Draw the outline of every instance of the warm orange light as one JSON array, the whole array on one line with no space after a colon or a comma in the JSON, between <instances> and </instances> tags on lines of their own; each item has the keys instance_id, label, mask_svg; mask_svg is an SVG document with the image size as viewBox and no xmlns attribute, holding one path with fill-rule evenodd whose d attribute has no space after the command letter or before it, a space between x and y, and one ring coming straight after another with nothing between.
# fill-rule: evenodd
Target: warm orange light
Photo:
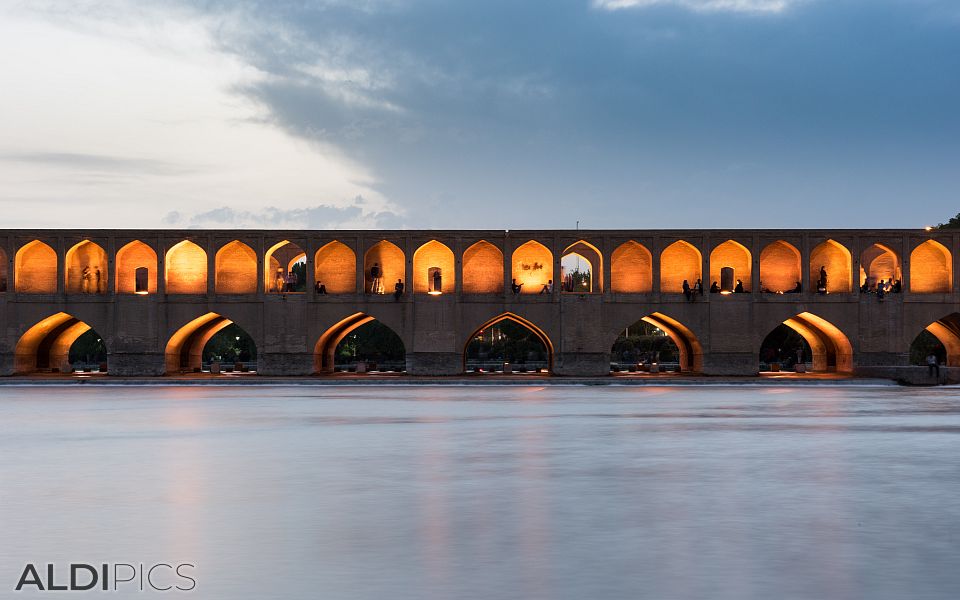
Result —
<instances>
[{"instance_id":1,"label":"warm orange light","mask_svg":"<svg viewBox=\"0 0 960 600\"><path fill-rule=\"evenodd\" d=\"M134 293L137 295L148 295L149 292L147 291L138 291Z\"/></svg>"},{"instance_id":2,"label":"warm orange light","mask_svg":"<svg viewBox=\"0 0 960 600\"><path fill-rule=\"evenodd\" d=\"M429 291L428 294L431 295L438 296L436 295L440 295L443 293L440 291L435 290L433 291Z\"/></svg>"},{"instance_id":3,"label":"warm orange light","mask_svg":"<svg viewBox=\"0 0 960 600\"><path fill-rule=\"evenodd\" d=\"M734 293L728 290L724 290L719 293L722 295L729 295Z\"/></svg>"},{"instance_id":4,"label":"warm orange light","mask_svg":"<svg viewBox=\"0 0 960 600\"><path fill-rule=\"evenodd\" d=\"M925 231L930 231L934 228L931 226L927 226L923 229L925 229Z\"/></svg>"}]
</instances>

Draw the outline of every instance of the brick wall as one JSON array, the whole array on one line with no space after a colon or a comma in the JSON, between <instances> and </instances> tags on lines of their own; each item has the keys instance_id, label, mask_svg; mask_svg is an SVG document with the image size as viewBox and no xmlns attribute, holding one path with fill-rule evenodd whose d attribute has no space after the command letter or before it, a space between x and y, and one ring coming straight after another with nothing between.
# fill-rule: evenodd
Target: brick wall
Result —
<instances>
[{"instance_id":1,"label":"brick wall","mask_svg":"<svg viewBox=\"0 0 960 600\"><path fill-rule=\"evenodd\" d=\"M350 294L356 292L356 257L353 250L339 241L332 241L320 248L315 255L315 278L317 282L322 282L325 286L328 294Z\"/></svg>"},{"instance_id":2,"label":"brick wall","mask_svg":"<svg viewBox=\"0 0 960 600\"><path fill-rule=\"evenodd\" d=\"M463 292L474 294L498 294L504 292L503 267L503 256L499 248L485 241L481 241L472 245L463 254Z\"/></svg>"},{"instance_id":3,"label":"brick wall","mask_svg":"<svg viewBox=\"0 0 960 600\"><path fill-rule=\"evenodd\" d=\"M441 270L442 293L453 293L455 289L455 261L453 252L445 245L435 240L431 240L417 249L414 255L413 266L414 292L419 293L428 293L430 286L429 269L438 266Z\"/></svg>"},{"instance_id":4,"label":"brick wall","mask_svg":"<svg viewBox=\"0 0 960 600\"><path fill-rule=\"evenodd\" d=\"M910 278L909 287L911 292L920 293L926 293L949 292L952 287L952 258L949 251L939 243L932 240L928 240L916 247L910 255Z\"/></svg>"},{"instance_id":5,"label":"brick wall","mask_svg":"<svg viewBox=\"0 0 960 600\"><path fill-rule=\"evenodd\" d=\"M21 247L15 258L16 288L17 292L36 293L55 293L57 289L57 256L55 251L45 243L35 240Z\"/></svg>"},{"instance_id":6,"label":"brick wall","mask_svg":"<svg viewBox=\"0 0 960 600\"><path fill-rule=\"evenodd\" d=\"M118 251L116 261L117 276L116 287L118 293L134 293L136 289L136 280L135 273L137 268L145 266L148 270L148 292L152 294L157 292L157 255L151 247L140 241L133 241L122 248Z\"/></svg>"},{"instance_id":7,"label":"brick wall","mask_svg":"<svg viewBox=\"0 0 960 600\"><path fill-rule=\"evenodd\" d=\"M220 294L251 294L257 292L257 255L250 247L240 241L234 241L225 245L217 252L215 280L216 292Z\"/></svg>"},{"instance_id":8,"label":"brick wall","mask_svg":"<svg viewBox=\"0 0 960 600\"><path fill-rule=\"evenodd\" d=\"M816 283L820 277L820 269L822 265L826 269L828 282L827 291L833 293L852 292L852 269L850 252L843 246L832 240L827 240L812 250L810 257L810 281L811 291L815 291Z\"/></svg>"},{"instance_id":9,"label":"brick wall","mask_svg":"<svg viewBox=\"0 0 960 600\"><path fill-rule=\"evenodd\" d=\"M785 241L774 241L762 249L760 257L760 276L762 287L773 292L784 292L794 289L797 283L802 280L802 270L800 253L795 247Z\"/></svg>"},{"instance_id":10,"label":"brick wall","mask_svg":"<svg viewBox=\"0 0 960 600\"><path fill-rule=\"evenodd\" d=\"M207 286L207 258L204 250L192 242L185 240L172 247L167 253L166 260L166 294L205 294Z\"/></svg>"},{"instance_id":11,"label":"brick wall","mask_svg":"<svg viewBox=\"0 0 960 600\"><path fill-rule=\"evenodd\" d=\"M397 279L405 279L405 257L403 251L393 243L383 240L374 245L366 252L364 260L365 289L368 293L371 289L372 279L370 275L370 269L375 263L379 264L383 277L383 284L385 293L392 293Z\"/></svg>"},{"instance_id":12,"label":"brick wall","mask_svg":"<svg viewBox=\"0 0 960 600\"><path fill-rule=\"evenodd\" d=\"M548 281L553 279L553 257L551 252L543 245L538 242L531 240L518 247L512 255L512 278L523 285L522 294L537 294Z\"/></svg>"},{"instance_id":13,"label":"brick wall","mask_svg":"<svg viewBox=\"0 0 960 600\"><path fill-rule=\"evenodd\" d=\"M705 282L705 287L709 288L714 281L720 284L720 275L722 267L733 267L735 279L740 279L743 283L745 291L751 291L752 267L752 261L750 253L744 246L732 240L728 240L719 245L710 253L710 275L709 282Z\"/></svg>"},{"instance_id":14,"label":"brick wall","mask_svg":"<svg viewBox=\"0 0 960 600\"><path fill-rule=\"evenodd\" d=\"M643 245L631 240L619 246L613 253L611 257L611 288L613 292L626 293L646 293L652 291L652 259L651 254Z\"/></svg>"},{"instance_id":15,"label":"brick wall","mask_svg":"<svg viewBox=\"0 0 960 600\"><path fill-rule=\"evenodd\" d=\"M697 279L701 277L701 256L698 250L690 244L681 240L673 243L664 250L661 255L661 281L660 292L665 293L682 293L682 281L686 279L692 288ZM709 288L709 283L705 283L705 287Z\"/></svg>"}]
</instances>

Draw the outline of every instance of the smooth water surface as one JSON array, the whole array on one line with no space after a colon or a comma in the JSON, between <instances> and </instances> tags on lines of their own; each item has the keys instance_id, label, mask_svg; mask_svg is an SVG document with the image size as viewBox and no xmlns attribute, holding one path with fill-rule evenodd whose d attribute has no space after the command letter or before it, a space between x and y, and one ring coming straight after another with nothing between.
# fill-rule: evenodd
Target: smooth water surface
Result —
<instances>
[{"instance_id":1,"label":"smooth water surface","mask_svg":"<svg viewBox=\"0 0 960 600\"><path fill-rule=\"evenodd\" d=\"M846 386L546 387L467 386L33 387L0 387L0 596L11 594L25 563L196 562L197 590L173 595L211 599L637 599L960 599L960 390Z\"/></svg>"}]
</instances>

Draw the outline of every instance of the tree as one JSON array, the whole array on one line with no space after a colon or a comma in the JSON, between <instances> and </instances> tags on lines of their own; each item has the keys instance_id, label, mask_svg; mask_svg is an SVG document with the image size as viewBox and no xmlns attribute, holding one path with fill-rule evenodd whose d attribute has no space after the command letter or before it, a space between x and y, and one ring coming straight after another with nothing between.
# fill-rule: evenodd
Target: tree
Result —
<instances>
[{"instance_id":1,"label":"tree","mask_svg":"<svg viewBox=\"0 0 960 600\"><path fill-rule=\"evenodd\" d=\"M937 229L960 229L960 212L957 215L951 218L945 223L941 223L936 226Z\"/></svg>"}]
</instances>

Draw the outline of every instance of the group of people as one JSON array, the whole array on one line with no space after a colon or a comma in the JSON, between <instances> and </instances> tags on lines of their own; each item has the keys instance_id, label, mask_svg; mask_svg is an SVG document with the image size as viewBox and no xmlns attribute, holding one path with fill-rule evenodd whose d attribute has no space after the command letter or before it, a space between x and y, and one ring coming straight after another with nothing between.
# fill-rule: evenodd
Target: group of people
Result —
<instances>
[{"instance_id":1,"label":"group of people","mask_svg":"<svg viewBox=\"0 0 960 600\"><path fill-rule=\"evenodd\" d=\"M514 296L518 296L521 294L524 283L517 283L517 281L514 277L512 280L510 288ZM551 278L547 283L543 284L539 292L540 295L553 293L553 281Z\"/></svg>"},{"instance_id":2,"label":"group of people","mask_svg":"<svg viewBox=\"0 0 960 600\"><path fill-rule=\"evenodd\" d=\"M687 279L684 279L682 283L682 291L687 301L691 301L698 295L703 295L703 291L702 280L698 278L692 288Z\"/></svg>"},{"instance_id":3,"label":"group of people","mask_svg":"<svg viewBox=\"0 0 960 600\"><path fill-rule=\"evenodd\" d=\"M298 275L292 270L288 273L285 274L283 268L278 268L275 281L275 291L278 293L294 292L299 281Z\"/></svg>"},{"instance_id":4,"label":"group of people","mask_svg":"<svg viewBox=\"0 0 960 600\"><path fill-rule=\"evenodd\" d=\"M875 285L871 285L871 278L868 277L860 288L860 293L876 293L878 301L882 302L886 293L900 293L902 290L902 284L901 280L894 280L892 277L888 280L880 279Z\"/></svg>"},{"instance_id":5,"label":"group of people","mask_svg":"<svg viewBox=\"0 0 960 600\"><path fill-rule=\"evenodd\" d=\"M82 287L82 293L102 293L102 275L99 267L94 267L92 270L90 266L84 266L81 273Z\"/></svg>"},{"instance_id":6,"label":"group of people","mask_svg":"<svg viewBox=\"0 0 960 600\"><path fill-rule=\"evenodd\" d=\"M370 269L370 274L371 284L370 293L381 295L385 293L385 289L383 281L383 270L376 261ZM402 280L399 277L394 287L394 300L398 301L403 294L405 286Z\"/></svg>"}]
</instances>

